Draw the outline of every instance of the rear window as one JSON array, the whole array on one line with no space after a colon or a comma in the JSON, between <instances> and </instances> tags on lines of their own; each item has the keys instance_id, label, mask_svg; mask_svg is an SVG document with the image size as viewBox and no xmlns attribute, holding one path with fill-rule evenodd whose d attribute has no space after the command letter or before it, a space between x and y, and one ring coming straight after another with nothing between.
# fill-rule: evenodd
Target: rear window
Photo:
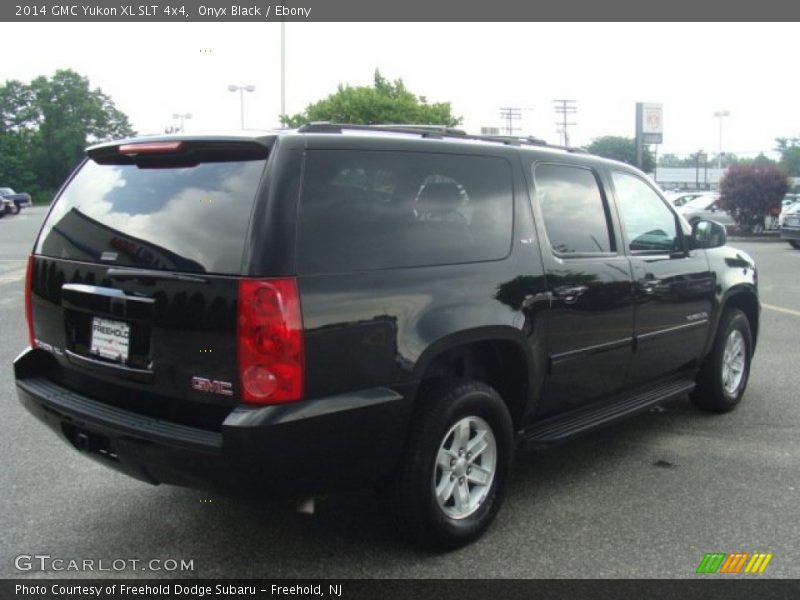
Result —
<instances>
[{"instance_id":1,"label":"rear window","mask_svg":"<svg viewBox=\"0 0 800 600\"><path fill-rule=\"evenodd\" d=\"M37 253L53 257L163 270L236 274L240 272L244 243L253 204L265 163L264 159L224 162L202 162L193 166L140 167L135 164L100 164L88 159L60 196L45 223L37 245Z\"/></svg>"},{"instance_id":2,"label":"rear window","mask_svg":"<svg viewBox=\"0 0 800 600\"><path fill-rule=\"evenodd\" d=\"M508 255L511 245L513 205L511 166L503 158L409 152L375 151L315 150L307 153L302 192L297 254L299 271L304 274L341 272L497 260Z\"/></svg>"}]
</instances>

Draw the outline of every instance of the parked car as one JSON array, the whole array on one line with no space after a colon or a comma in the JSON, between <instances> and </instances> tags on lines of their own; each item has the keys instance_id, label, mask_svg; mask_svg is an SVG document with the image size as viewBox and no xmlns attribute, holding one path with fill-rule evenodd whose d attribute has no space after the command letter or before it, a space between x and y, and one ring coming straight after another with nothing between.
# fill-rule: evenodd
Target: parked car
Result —
<instances>
[{"instance_id":1,"label":"parked car","mask_svg":"<svg viewBox=\"0 0 800 600\"><path fill-rule=\"evenodd\" d=\"M514 452L561 442L687 394L701 410L721 413L734 409L742 399L759 330L759 305L755 264L745 252L726 246L725 229L701 218L690 228L644 174L628 165L526 139L471 136L447 130L314 124L293 131L137 138L95 145L56 199L40 230L28 263L25 299L29 346L14 362L17 393L24 406L61 438L88 457L145 482L300 496L372 486L398 532L419 543L451 549L474 540L489 526L506 496Z\"/></svg>"},{"instance_id":2,"label":"parked car","mask_svg":"<svg viewBox=\"0 0 800 600\"><path fill-rule=\"evenodd\" d=\"M800 202L797 202L788 208L786 212L781 215L781 237L789 242L795 249L800 249Z\"/></svg>"},{"instance_id":3,"label":"parked car","mask_svg":"<svg viewBox=\"0 0 800 600\"><path fill-rule=\"evenodd\" d=\"M15 214L16 210L14 202L3 197L0 197L0 218L1 218L9 214Z\"/></svg>"},{"instance_id":4,"label":"parked car","mask_svg":"<svg viewBox=\"0 0 800 600\"><path fill-rule=\"evenodd\" d=\"M714 192L700 191L688 192L682 191L684 192L673 192L665 194L666 198L676 207L681 207L701 197L711 197L715 199L719 199L719 194Z\"/></svg>"},{"instance_id":5,"label":"parked car","mask_svg":"<svg viewBox=\"0 0 800 600\"><path fill-rule=\"evenodd\" d=\"M31 198L30 194L24 193L16 193L12 188L6 187L0 187L0 196L6 199L11 200L14 204L14 214L19 213L23 207L30 206L31 202Z\"/></svg>"},{"instance_id":6,"label":"parked car","mask_svg":"<svg viewBox=\"0 0 800 600\"><path fill-rule=\"evenodd\" d=\"M703 194L694 198L678 207L678 212L684 216L690 224L692 224L702 219L711 220L718 222L724 226L729 233L736 228L736 222L730 214L719 206L719 196Z\"/></svg>"},{"instance_id":7,"label":"parked car","mask_svg":"<svg viewBox=\"0 0 800 600\"><path fill-rule=\"evenodd\" d=\"M800 194L787 194L782 201L781 208L779 216L779 225L783 225L782 224L786 215L794 209L800 202Z\"/></svg>"}]
</instances>

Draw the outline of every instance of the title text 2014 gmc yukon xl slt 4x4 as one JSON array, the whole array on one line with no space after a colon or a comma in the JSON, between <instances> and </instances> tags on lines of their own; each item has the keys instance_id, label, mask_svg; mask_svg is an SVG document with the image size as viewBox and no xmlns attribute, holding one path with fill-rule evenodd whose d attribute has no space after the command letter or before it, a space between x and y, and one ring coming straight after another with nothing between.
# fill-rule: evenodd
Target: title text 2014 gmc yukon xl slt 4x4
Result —
<instances>
[{"instance_id":1,"label":"title text 2014 gmc yukon xl slt 4x4","mask_svg":"<svg viewBox=\"0 0 800 600\"><path fill-rule=\"evenodd\" d=\"M26 308L30 347L14 361L18 396L30 412L81 452L145 482L305 496L328 491L374 486L396 529L416 541L451 548L476 539L492 521L504 498L514 451L559 442L688 393L699 408L722 413L735 407L744 394L760 321L756 269L749 255L725 245L725 228L710 220L688 227L647 178L631 167L572 150L549 147L531 139L482 138L447 129L310 124L297 130L236 135L139 138L94 146L60 192L42 226L28 265Z\"/></svg>"}]
</instances>

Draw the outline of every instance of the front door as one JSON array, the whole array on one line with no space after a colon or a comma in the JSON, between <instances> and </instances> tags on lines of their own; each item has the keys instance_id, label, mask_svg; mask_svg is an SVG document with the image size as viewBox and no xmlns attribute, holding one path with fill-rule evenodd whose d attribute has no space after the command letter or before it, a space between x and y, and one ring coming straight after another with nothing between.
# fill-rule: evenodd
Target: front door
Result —
<instances>
[{"instance_id":1,"label":"front door","mask_svg":"<svg viewBox=\"0 0 800 600\"><path fill-rule=\"evenodd\" d=\"M709 268L705 250L688 250L680 224L674 212L645 180L629 172L613 171L612 178L625 243L631 258L635 294L634 327L635 349L627 384L636 385L696 366L708 333L709 317L714 296L715 278Z\"/></svg>"}]
</instances>

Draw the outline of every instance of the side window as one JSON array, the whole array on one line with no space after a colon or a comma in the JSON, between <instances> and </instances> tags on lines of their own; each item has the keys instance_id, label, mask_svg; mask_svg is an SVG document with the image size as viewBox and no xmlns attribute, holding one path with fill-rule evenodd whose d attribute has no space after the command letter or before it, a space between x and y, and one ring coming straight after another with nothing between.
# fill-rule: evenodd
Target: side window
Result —
<instances>
[{"instance_id":1,"label":"side window","mask_svg":"<svg viewBox=\"0 0 800 600\"><path fill-rule=\"evenodd\" d=\"M616 250L610 233L608 210L596 178L592 171L584 168L552 164L540 164L535 167L534 175L536 197L541 207L548 238L553 250L560 255L609 253Z\"/></svg>"},{"instance_id":2,"label":"side window","mask_svg":"<svg viewBox=\"0 0 800 600\"><path fill-rule=\"evenodd\" d=\"M513 215L513 190L510 164L503 158L415 152L330 150L307 151L298 230L298 269L305 274L332 273L416 266L462 263L501 259L510 253Z\"/></svg>"},{"instance_id":3,"label":"side window","mask_svg":"<svg viewBox=\"0 0 800 600\"><path fill-rule=\"evenodd\" d=\"M672 251L680 248L675 216L653 189L638 177L622 172L613 172L613 180L624 231L631 251Z\"/></svg>"}]
</instances>

